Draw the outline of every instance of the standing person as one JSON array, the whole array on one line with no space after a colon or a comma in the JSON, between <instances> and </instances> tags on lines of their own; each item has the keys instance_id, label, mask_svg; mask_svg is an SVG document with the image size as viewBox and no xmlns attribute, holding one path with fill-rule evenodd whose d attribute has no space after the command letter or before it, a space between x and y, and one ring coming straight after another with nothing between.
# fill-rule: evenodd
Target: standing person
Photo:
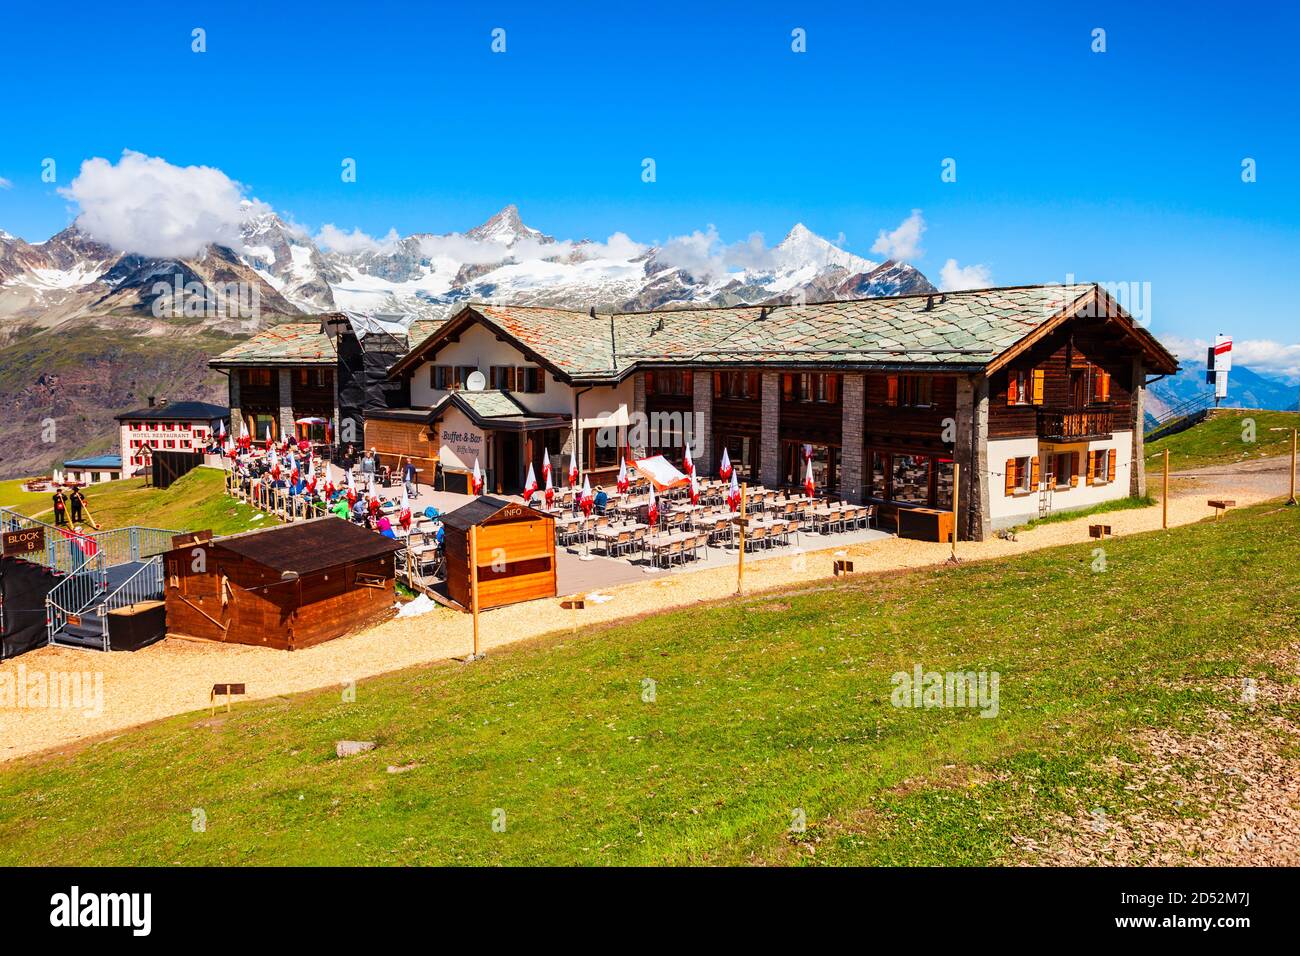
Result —
<instances>
[{"instance_id":1,"label":"standing person","mask_svg":"<svg viewBox=\"0 0 1300 956\"><path fill-rule=\"evenodd\" d=\"M377 468L376 449L372 447L362 459L360 469L365 490L369 492L372 488Z\"/></svg>"},{"instance_id":2,"label":"standing person","mask_svg":"<svg viewBox=\"0 0 1300 956\"><path fill-rule=\"evenodd\" d=\"M436 490L439 486L441 478L442 490L445 491L445 477L441 463L440 457L434 457L434 468L431 489Z\"/></svg>"},{"instance_id":3,"label":"standing person","mask_svg":"<svg viewBox=\"0 0 1300 956\"><path fill-rule=\"evenodd\" d=\"M342 462L343 468L347 471L351 471L356 461L356 450L354 444L350 443L346 447L343 455Z\"/></svg>"},{"instance_id":4,"label":"standing person","mask_svg":"<svg viewBox=\"0 0 1300 956\"><path fill-rule=\"evenodd\" d=\"M412 461L409 457L404 459L404 464L402 470L402 479L408 497L412 499L417 498L416 469Z\"/></svg>"},{"instance_id":5,"label":"standing person","mask_svg":"<svg viewBox=\"0 0 1300 956\"><path fill-rule=\"evenodd\" d=\"M71 519L74 524L79 524L84 520L83 515L83 507L86 501L85 497L79 488L73 488L69 499L70 505Z\"/></svg>"},{"instance_id":6,"label":"standing person","mask_svg":"<svg viewBox=\"0 0 1300 956\"><path fill-rule=\"evenodd\" d=\"M67 515L67 504L62 487L58 488L53 496L53 506L56 526L65 526L68 524Z\"/></svg>"}]
</instances>

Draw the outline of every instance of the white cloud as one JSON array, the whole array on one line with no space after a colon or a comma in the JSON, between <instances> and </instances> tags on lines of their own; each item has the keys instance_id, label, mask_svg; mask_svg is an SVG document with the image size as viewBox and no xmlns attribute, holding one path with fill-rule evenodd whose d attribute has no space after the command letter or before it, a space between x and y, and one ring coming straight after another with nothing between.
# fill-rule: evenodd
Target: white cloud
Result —
<instances>
[{"instance_id":1,"label":"white cloud","mask_svg":"<svg viewBox=\"0 0 1300 956\"><path fill-rule=\"evenodd\" d=\"M395 229L390 229L389 234L378 240L355 227L350 233L327 222L314 237L317 245L329 251L350 254L365 252L380 252L389 251L399 238Z\"/></svg>"},{"instance_id":2,"label":"white cloud","mask_svg":"<svg viewBox=\"0 0 1300 956\"><path fill-rule=\"evenodd\" d=\"M753 233L745 240L729 244L723 243L715 226L709 225L704 231L696 230L689 234L669 238L662 246L657 254L658 261L669 266L682 269L697 279L717 279L739 270L771 271L778 267L772 248L767 246L761 234Z\"/></svg>"},{"instance_id":3,"label":"white cloud","mask_svg":"<svg viewBox=\"0 0 1300 956\"><path fill-rule=\"evenodd\" d=\"M216 168L201 166L182 167L127 149L116 165L100 157L84 161L77 177L59 192L81 206L77 224L90 235L120 251L155 257L188 257L200 254L207 245L217 243L241 250L240 225L248 216L271 210L257 200L245 201L241 185Z\"/></svg>"},{"instance_id":4,"label":"white cloud","mask_svg":"<svg viewBox=\"0 0 1300 956\"><path fill-rule=\"evenodd\" d=\"M921 241L926 225L920 209L913 209L911 214L892 232L881 230L870 251L896 261L911 262L922 255Z\"/></svg>"},{"instance_id":5,"label":"white cloud","mask_svg":"<svg viewBox=\"0 0 1300 956\"><path fill-rule=\"evenodd\" d=\"M6 178L0 176L0 189L11 189L13 186L12 182Z\"/></svg>"},{"instance_id":6,"label":"white cloud","mask_svg":"<svg viewBox=\"0 0 1300 956\"><path fill-rule=\"evenodd\" d=\"M1289 381L1300 379L1300 344L1287 344L1267 339L1247 339L1233 341L1232 358L1234 364L1248 367L1258 373L1283 377ZM1207 339L1186 337L1172 334L1159 335L1160 342L1173 354L1182 361L1198 363L1204 363L1210 343Z\"/></svg>"},{"instance_id":7,"label":"white cloud","mask_svg":"<svg viewBox=\"0 0 1300 956\"><path fill-rule=\"evenodd\" d=\"M988 266L981 264L960 266L955 258L949 258L942 267L940 273L940 290L945 291L958 291L972 289L987 288L992 286L991 272Z\"/></svg>"}]
</instances>

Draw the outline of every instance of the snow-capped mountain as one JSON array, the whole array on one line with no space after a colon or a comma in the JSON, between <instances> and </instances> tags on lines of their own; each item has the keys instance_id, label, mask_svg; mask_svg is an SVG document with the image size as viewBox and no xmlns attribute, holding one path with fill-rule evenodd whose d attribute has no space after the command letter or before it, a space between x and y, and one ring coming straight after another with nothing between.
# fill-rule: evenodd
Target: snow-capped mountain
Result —
<instances>
[{"instance_id":1,"label":"snow-capped mountain","mask_svg":"<svg viewBox=\"0 0 1300 956\"><path fill-rule=\"evenodd\" d=\"M627 310L695 304L725 304L845 298L934 290L928 279L908 264L890 261L878 263L847 252L798 223L776 247L751 246L732 256L722 255L711 244L646 246L619 234L604 242L559 240L524 224L515 205L509 205L481 225L462 233L422 233L337 244L342 248L324 248L305 231L250 203L238 250L214 245L193 259L154 259L116 252L73 226L37 245L0 232L0 319L49 326L73 317L113 315L128 318L152 318L160 284L219 289L232 283L255 293L262 316L343 309L412 311L435 319L467 299ZM200 313L194 317L208 326L224 324Z\"/></svg>"}]
</instances>

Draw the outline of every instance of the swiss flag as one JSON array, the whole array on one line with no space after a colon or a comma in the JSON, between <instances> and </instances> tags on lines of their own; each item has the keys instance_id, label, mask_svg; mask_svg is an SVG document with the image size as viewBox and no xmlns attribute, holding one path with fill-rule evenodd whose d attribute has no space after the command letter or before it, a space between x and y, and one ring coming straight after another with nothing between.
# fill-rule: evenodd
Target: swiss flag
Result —
<instances>
[{"instance_id":1,"label":"swiss flag","mask_svg":"<svg viewBox=\"0 0 1300 956\"><path fill-rule=\"evenodd\" d=\"M683 471L688 475L692 475L695 470L691 452L690 443L686 441L684 448L684 454Z\"/></svg>"},{"instance_id":2,"label":"swiss flag","mask_svg":"<svg viewBox=\"0 0 1300 956\"><path fill-rule=\"evenodd\" d=\"M647 515L648 523L652 528L657 525L659 514L659 509L655 498L653 482L649 489L649 495Z\"/></svg>"},{"instance_id":3,"label":"swiss flag","mask_svg":"<svg viewBox=\"0 0 1300 956\"><path fill-rule=\"evenodd\" d=\"M536 494L538 489L538 485L533 466L530 462L523 490L523 496L526 503L530 503L532 499Z\"/></svg>"},{"instance_id":4,"label":"swiss flag","mask_svg":"<svg viewBox=\"0 0 1300 956\"><path fill-rule=\"evenodd\" d=\"M98 551L98 546L96 541L92 538L68 530L60 529L63 536L71 541L88 557L92 557L96 555Z\"/></svg>"},{"instance_id":5,"label":"swiss flag","mask_svg":"<svg viewBox=\"0 0 1300 956\"><path fill-rule=\"evenodd\" d=\"M401 503L398 519L399 525L405 530L409 531L412 519L412 515L406 490L403 483Z\"/></svg>"},{"instance_id":6,"label":"swiss flag","mask_svg":"<svg viewBox=\"0 0 1300 956\"><path fill-rule=\"evenodd\" d=\"M721 479L725 481L732 477L733 469L727 449L724 447L719 468L719 475Z\"/></svg>"},{"instance_id":7,"label":"swiss flag","mask_svg":"<svg viewBox=\"0 0 1300 956\"><path fill-rule=\"evenodd\" d=\"M630 486L627 464L627 460L625 457L620 464L620 468L616 482L616 489L621 494L626 494Z\"/></svg>"},{"instance_id":8,"label":"swiss flag","mask_svg":"<svg viewBox=\"0 0 1300 956\"><path fill-rule=\"evenodd\" d=\"M741 497L741 490L738 483L734 469L731 473L730 485L727 496L727 502L731 511L733 512L737 511L740 505Z\"/></svg>"},{"instance_id":9,"label":"swiss flag","mask_svg":"<svg viewBox=\"0 0 1300 956\"><path fill-rule=\"evenodd\" d=\"M477 495L481 495L483 490L483 478L478 457L476 457L473 472L473 494Z\"/></svg>"},{"instance_id":10,"label":"swiss flag","mask_svg":"<svg viewBox=\"0 0 1300 956\"><path fill-rule=\"evenodd\" d=\"M813 472L812 462L810 458L807 463L807 469L804 484L804 490L806 495L810 498L814 496L815 488L815 482Z\"/></svg>"}]
</instances>

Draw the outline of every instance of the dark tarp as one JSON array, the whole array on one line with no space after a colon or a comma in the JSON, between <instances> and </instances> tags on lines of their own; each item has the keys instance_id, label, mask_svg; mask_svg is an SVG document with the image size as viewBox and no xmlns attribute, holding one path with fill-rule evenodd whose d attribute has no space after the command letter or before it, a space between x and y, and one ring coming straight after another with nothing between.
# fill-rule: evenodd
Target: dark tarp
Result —
<instances>
[{"instance_id":1,"label":"dark tarp","mask_svg":"<svg viewBox=\"0 0 1300 956\"><path fill-rule=\"evenodd\" d=\"M392 382L388 378L389 369L408 351L407 337L371 331L359 339L349 326L341 330L338 339L338 407L340 436L336 440L342 443L363 441L366 412L379 409L405 407L410 405L409 383L404 379ZM347 423L351 419L355 430L349 437Z\"/></svg>"},{"instance_id":2,"label":"dark tarp","mask_svg":"<svg viewBox=\"0 0 1300 956\"><path fill-rule=\"evenodd\" d=\"M151 457L152 461L151 482L154 487L160 489L168 488L172 483L201 464L204 457L202 453L194 452L168 451L153 449Z\"/></svg>"},{"instance_id":3,"label":"dark tarp","mask_svg":"<svg viewBox=\"0 0 1300 956\"><path fill-rule=\"evenodd\" d=\"M0 659L12 657L47 644L45 597L62 578L44 567L14 557L0 557L0 592L3 598L3 629L0 633Z\"/></svg>"}]
</instances>

